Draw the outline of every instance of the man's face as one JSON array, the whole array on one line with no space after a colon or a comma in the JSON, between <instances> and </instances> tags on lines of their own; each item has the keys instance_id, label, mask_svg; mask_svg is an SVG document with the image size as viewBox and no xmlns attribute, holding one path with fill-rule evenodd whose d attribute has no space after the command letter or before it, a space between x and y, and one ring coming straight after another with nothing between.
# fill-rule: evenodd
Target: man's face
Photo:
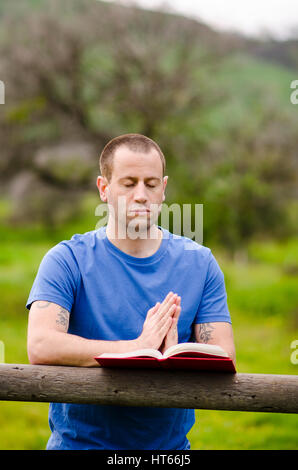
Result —
<instances>
[{"instance_id":1,"label":"man's face","mask_svg":"<svg viewBox=\"0 0 298 470\"><path fill-rule=\"evenodd\" d=\"M97 183L100 193L101 199L109 204L110 214L113 218L115 223L127 232L131 229L136 229L140 232L146 232L156 221L165 197L164 193L167 182L167 176L163 177L161 157L155 149L147 153L134 152L124 145L116 149L113 160L113 169L110 183L107 182L106 178L98 177Z\"/></svg>"}]
</instances>

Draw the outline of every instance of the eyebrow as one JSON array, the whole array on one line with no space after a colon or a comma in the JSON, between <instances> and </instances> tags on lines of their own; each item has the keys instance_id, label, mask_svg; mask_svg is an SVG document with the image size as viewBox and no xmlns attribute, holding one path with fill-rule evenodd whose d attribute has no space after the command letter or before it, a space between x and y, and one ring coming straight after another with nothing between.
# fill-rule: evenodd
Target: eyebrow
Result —
<instances>
[{"instance_id":1,"label":"eyebrow","mask_svg":"<svg viewBox=\"0 0 298 470\"><path fill-rule=\"evenodd\" d=\"M135 182L138 181L138 178L130 176L126 176L121 178L120 177L119 181L127 180L131 180ZM150 177L148 177L143 180L147 181L151 180L155 180L159 182L160 182L160 178L152 176Z\"/></svg>"}]
</instances>

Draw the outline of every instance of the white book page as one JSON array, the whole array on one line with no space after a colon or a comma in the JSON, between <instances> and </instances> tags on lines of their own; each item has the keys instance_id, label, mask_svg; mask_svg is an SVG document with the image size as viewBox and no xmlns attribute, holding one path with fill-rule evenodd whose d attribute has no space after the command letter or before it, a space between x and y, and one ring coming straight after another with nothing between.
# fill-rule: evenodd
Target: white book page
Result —
<instances>
[{"instance_id":1,"label":"white book page","mask_svg":"<svg viewBox=\"0 0 298 470\"><path fill-rule=\"evenodd\" d=\"M221 346L202 343L182 343L175 345L167 349L164 354L164 357L168 357L174 354L185 352L192 352L190 351L198 352L215 355L224 357L228 357L228 354L220 347Z\"/></svg>"},{"instance_id":2,"label":"white book page","mask_svg":"<svg viewBox=\"0 0 298 470\"><path fill-rule=\"evenodd\" d=\"M102 358L124 358L135 357L146 356L158 358L162 358L163 356L161 352L157 350L151 349L139 349L141 350L137 350L124 353L104 353L97 357Z\"/></svg>"}]
</instances>

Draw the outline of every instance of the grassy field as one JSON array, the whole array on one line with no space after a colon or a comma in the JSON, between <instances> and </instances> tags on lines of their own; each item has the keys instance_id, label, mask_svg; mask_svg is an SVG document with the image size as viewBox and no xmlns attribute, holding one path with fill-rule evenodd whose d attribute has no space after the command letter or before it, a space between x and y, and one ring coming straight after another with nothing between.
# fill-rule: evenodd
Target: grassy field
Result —
<instances>
[{"instance_id":1,"label":"grassy field","mask_svg":"<svg viewBox=\"0 0 298 470\"><path fill-rule=\"evenodd\" d=\"M271 241L255 242L248 247L248 262L237 262L228 258L223 250L213 247L213 251L224 272L228 296L228 301L233 323L237 355L238 372L253 373L288 374L297 374L298 366L291 363L291 342L298 338L298 306L297 297L298 275L298 238L281 243ZM5 343L5 363L28 363L26 348L27 313L25 303L40 261L48 249L60 240L69 238L76 231L76 227L66 227L64 232L58 233L51 239L42 231L21 230L17 233L6 230L2 235L0 258L0 339ZM298 415L197 410L197 422L189 434L192 449L298 449L297 434ZM47 418L48 404L9 402L0 402L0 449L44 449L49 435ZM92 230L93 226L84 230Z\"/></svg>"}]
</instances>

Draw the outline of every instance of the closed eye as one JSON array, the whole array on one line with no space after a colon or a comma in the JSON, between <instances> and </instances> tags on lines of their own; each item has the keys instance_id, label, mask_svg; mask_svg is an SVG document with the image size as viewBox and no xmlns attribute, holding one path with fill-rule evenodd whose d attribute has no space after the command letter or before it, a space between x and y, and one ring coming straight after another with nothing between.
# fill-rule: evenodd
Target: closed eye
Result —
<instances>
[{"instance_id":1,"label":"closed eye","mask_svg":"<svg viewBox=\"0 0 298 470\"><path fill-rule=\"evenodd\" d=\"M134 186L134 183L130 184L126 184L123 186L127 187L131 187ZM157 186L148 184L146 186L150 188L154 188Z\"/></svg>"}]
</instances>

